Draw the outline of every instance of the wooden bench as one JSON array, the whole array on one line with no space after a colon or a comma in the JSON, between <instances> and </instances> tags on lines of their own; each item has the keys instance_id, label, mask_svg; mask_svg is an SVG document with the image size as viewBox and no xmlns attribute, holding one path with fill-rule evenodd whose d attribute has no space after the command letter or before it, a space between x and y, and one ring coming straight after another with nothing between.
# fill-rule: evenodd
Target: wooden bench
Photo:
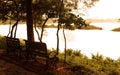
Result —
<instances>
[{"instance_id":1,"label":"wooden bench","mask_svg":"<svg viewBox=\"0 0 120 75\"><path fill-rule=\"evenodd\" d=\"M26 50L26 51L28 54L28 58L26 59L30 59L33 58L33 59L38 55L43 57L47 57L45 58L49 57L47 55L47 48L45 43L35 42L25 40Z\"/></svg>"},{"instance_id":2,"label":"wooden bench","mask_svg":"<svg viewBox=\"0 0 120 75\"><path fill-rule=\"evenodd\" d=\"M17 38L6 37L6 54L12 56L17 57L21 57L21 48L19 39Z\"/></svg>"},{"instance_id":3,"label":"wooden bench","mask_svg":"<svg viewBox=\"0 0 120 75\"><path fill-rule=\"evenodd\" d=\"M51 65L56 67L56 63L55 59L57 58L57 59L59 58L55 57L50 58L48 52L47 51L47 47L46 43L34 42L25 40L26 47L26 51L27 53L26 57L28 60L31 59L35 59L35 61L37 56L41 57L45 60L47 68L49 66L50 68Z\"/></svg>"}]
</instances>

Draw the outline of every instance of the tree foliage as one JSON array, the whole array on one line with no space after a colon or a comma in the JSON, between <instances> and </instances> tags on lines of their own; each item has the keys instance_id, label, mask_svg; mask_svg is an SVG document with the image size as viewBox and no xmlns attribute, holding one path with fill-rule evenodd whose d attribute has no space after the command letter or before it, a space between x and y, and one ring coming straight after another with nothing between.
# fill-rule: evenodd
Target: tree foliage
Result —
<instances>
[{"instance_id":1,"label":"tree foliage","mask_svg":"<svg viewBox=\"0 0 120 75\"><path fill-rule=\"evenodd\" d=\"M24 16L25 18L24 13L25 15L25 9L24 0L11 0L13 1L5 0L1 0L0 3L0 16L1 18L0 19L3 21L9 20L11 18L13 20L15 20L19 18L20 20L20 17L22 21L24 19L22 17Z\"/></svg>"},{"instance_id":2,"label":"tree foliage","mask_svg":"<svg viewBox=\"0 0 120 75\"><path fill-rule=\"evenodd\" d=\"M34 21L35 19L38 24L42 24L43 20L44 22L43 15L46 15L46 17L53 18L60 18L58 19L62 18L67 20L67 18L71 18L72 16L73 18L70 20L68 19L68 23L69 21L71 25L71 22L74 22L71 20L77 20L75 19L73 19L75 17L76 18L77 18L77 15L76 17L75 16L75 14L73 14L75 13L71 14L71 10L73 10L75 8L79 9L78 8L78 4L79 2L82 3L83 6L86 7L90 7L94 5L97 1L100 1L98 0L88 0L90 1L86 0L33 0L33 14L34 18L33 16L34 19ZM13 18L11 19L16 20L16 18L18 18L22 20L25 20L26 19L26 15L25 10L26 12L25 1L23 0L1 0L0 3L0 19L3 21L9 20L9 18ZM78 17L79 18L80 21L80 17ZM63 23L63 22L64 21L60 22Z\"/></svg>"},{"instance_id":3,"label":"tree foliage","mask_svg":"<svg viewBox=\"0 0 120 75\"><path fill-rule=\"evenodd\" d=\"M33 14L33 18L34 22L33 20L35 27L38 23L41 26L42 30L40 42L42 40L43 30L45 29L43 29L45 26L46 21L47 23L48 18L58 18L58 24L57 37L59 41L59 35L58 37L59 30L61 25L64 25L65 28L67 28L71 29L71 27L80 29L83 26L87 26L87 24L86 24L84 19L80 16L79 15L75 15L75 13L71 13L72 10L74 9L78 9L78 3L83 3L80 5L83 5L82 9L84 9L84 7L88 7L86 8L93 6L96 1L99 1L97 0L33 0L32 5L33 10L30 10L33 12L32 16ZM26 8L26 2L28 1L22 0L0 0L0 18L3 22L4 21L11 19L17 21L16 24L17 22L16 26L17 25L19 20L25 20L26 18L26 12L28 8ZM60 42L58 41L57 45ZM42 17L45 16L44 18ZM58 48L57 49L58 51Z\"/></svg>"}]
</instances>

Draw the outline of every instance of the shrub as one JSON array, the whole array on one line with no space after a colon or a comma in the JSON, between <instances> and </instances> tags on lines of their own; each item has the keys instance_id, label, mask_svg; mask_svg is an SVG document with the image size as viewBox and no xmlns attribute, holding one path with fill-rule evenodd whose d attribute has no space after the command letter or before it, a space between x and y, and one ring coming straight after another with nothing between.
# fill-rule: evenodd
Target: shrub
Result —
<instances>
[{"instance_id":1,"label":"shrub","mask_svg":"<svg viewBox=\"0 0 120 75\"><path fill-rule=\"evenodd\" d=\"M71 49L67 49L66 51L66 55L69 56L71 56L73 52L73 50Z\"/></svg>"},{"instance_id":2,"label":"shrub","mask_svg":"<svg viewBox=\"0 0 120 75\"><path fill-rule=\"evenodd\" d=\"M66 60L67 62L71 68L73 72L79 75L79 74L86 75L120 75L120 59L116 60L114 60L108 57L104 57L104 56L98 53L95 55L92 54L92 58L89 58L81 53L79 50L75 50L69 49L67 51L67 58ZM59 56L60 54L59 59L60 57L63 61L64 57L64 53L60 53Z\"/></svg>"}]
</instances>

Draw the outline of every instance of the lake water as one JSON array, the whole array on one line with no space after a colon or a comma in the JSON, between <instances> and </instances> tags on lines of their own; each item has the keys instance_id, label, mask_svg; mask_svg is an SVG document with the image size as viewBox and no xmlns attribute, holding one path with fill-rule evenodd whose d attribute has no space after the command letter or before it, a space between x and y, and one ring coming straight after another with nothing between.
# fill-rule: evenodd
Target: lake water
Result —
<instances>
[{"instance_id":1,"label":"lake water","mask_svg":"<svg viewBox=\"0 0 120 75\"><path fill-rule=\"evenodd\" d=\"M91 53L94 54L98 53L101 54L106 57L110 57L114 59L116 59L120 57L120 32L116 32L110 31L112 29L118 27L120 27L120 23L93 23L90 25L93 25L98 26L103 28L103 30L77 30L79 29L74 30L70 31L72 30L65 30L67 41L67 48L71 48L75 50L81 50L82 53L90 57L91 57ZM56 49L57 44L56 31L57 31L56 28L46 28L44 32L43 41L47 43L47 46L49 49L54 48ZM18 38L26 39L27 38L26 25L18 25L17 35L17 39ZM8 34L9 30L9 26L7 25L0 25L0 34L4 36L6 36ZM62 32L62 28L60 31L60 51L63 52L64 50L64 40ZM38 41L37 35L35 31L34 35L35 33L35 40Z\"/></svg>"}]
</instances>

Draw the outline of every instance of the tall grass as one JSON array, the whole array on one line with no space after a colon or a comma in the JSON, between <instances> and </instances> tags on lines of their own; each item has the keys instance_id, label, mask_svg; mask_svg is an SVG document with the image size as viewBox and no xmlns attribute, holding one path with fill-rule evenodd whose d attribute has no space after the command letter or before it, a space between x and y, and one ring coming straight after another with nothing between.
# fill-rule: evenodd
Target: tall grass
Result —
<instances>
[{"instance_id":1,"label":"tall grass","mask_svg":"<svg viewBox=\"0 0 120 75\"><path fill-rule=\"evenodd\" d=\"M76 74L85 75L120 75L120 59L116 60L113 59L109 57L104 57L102 54L101 56L98 52L96 55L92 54L92 58L88 58L86 55L82 54L80 50L76 50L68 49L67 52L67 62L69 65L69 66L73 72L74 71ZM60 53L59 56L60 60L64 60L64 53Z\"/></svg>"}]
</instances>

